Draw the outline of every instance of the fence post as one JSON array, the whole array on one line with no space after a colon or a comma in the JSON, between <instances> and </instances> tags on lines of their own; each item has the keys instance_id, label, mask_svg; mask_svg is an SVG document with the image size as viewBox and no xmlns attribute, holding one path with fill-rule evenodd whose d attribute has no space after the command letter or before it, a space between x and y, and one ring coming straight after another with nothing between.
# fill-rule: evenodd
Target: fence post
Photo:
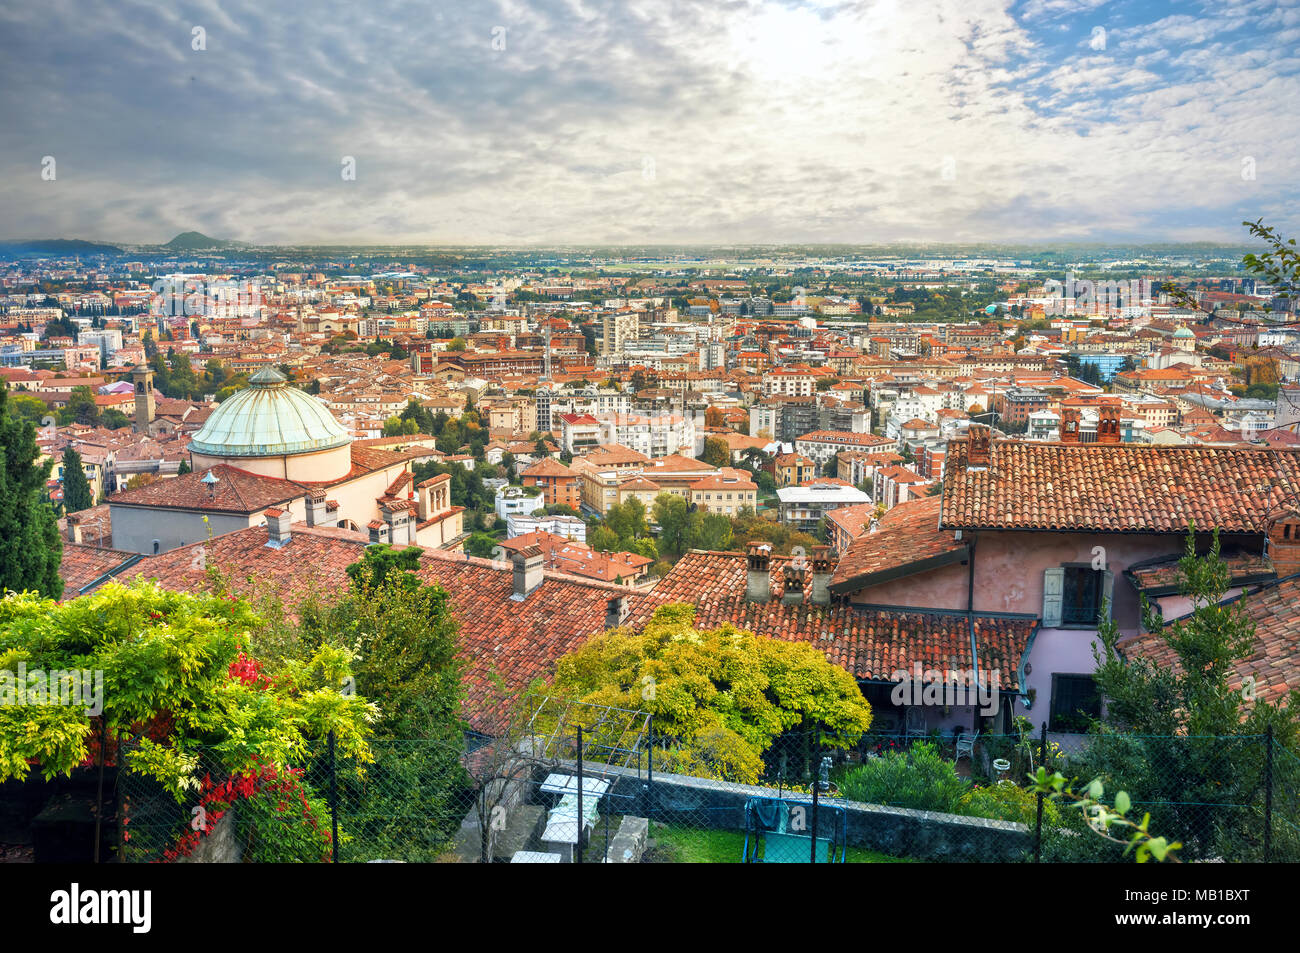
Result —
<instances>
[{"instance_id":1,"label":"fence post","mask_svg":"<svg viewBox=\"0 0 1300 953\"><path fill-rule=\"evenodd\" d=\"M332 838L331 844L332 850L332 863L338 864L339 837L338 830L338 804L336 758L336 738L335 731L331 729L329 736L330 803Z\"/></svg>"},{"instance_id":2,"label":"fence post","mask_svg":"<svg viewBox=\"0 0 1300 953\"><path fill-rule=\"evenodd\" d=\"M654 801L653 770L653 746L654 742L653 725L653 715L649 715L647 733L648 738L647 747L647 774L646 793L647 797L646 814L648 821L653 819Z\"/></svg>"},{"instance_id":3,"label":"fence post","mask_svg":"<svg viewBox=\"0 0 1300 953\"><path fill-rule=\"evenodd\" d=\"M575 845L574 863L582 864L582 836L584 825L583 762L583 735L582 726L577 726L577 831Z\"/></svg>"},{"instance_id":4,"label":"fence post","mask_svg":"<svg viewBox=\"0 0 1300 953\"><path fill-rule=\"evenodd\" d=\"M812 787L812 807L810 853L810 863L816 864L817 851L818 817L820 777L819 767L811 773ZM816 754L820 755L820 745L816 750Z\"/></svg>"},{"instance_id":5,"label":"fence post","mask_svg":"<svg viewBox=\"0 0 1300 953\"><path fill-rule=\"evenodd\" d=\"M1041 863L1042 822L1044 801L1045 794L1040 791L1037 795L1037 809L1034 848L1034 863ZM1040 756L1039 763L1041 768L1046 769L1047 733L1047 723L1043 722L1041 726L1040 739Z\"/></svg>"},{"instance_id":6,"label":"fence post","mask_svg":"<svg viewBox=\"0 0 1300 953\"><path fill-rule=\"evenodd\" d=\"M1273 753L1274 731L1272 723L1266 725L1265 743L1266 747L1265 782L1265 817L1264 840L1264 859L1266 863L1271 862L1272 844L1273 782Z\"/></svg>"}]
</instances>

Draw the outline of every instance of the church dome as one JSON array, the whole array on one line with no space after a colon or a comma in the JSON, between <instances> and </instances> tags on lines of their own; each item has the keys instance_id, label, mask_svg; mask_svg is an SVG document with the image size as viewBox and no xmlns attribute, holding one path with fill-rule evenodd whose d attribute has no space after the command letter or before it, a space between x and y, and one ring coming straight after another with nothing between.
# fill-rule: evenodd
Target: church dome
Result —
<instances>
[{"instance_id":1,"label":"church dome","mask_svg":"<svg viewBox=\"0 0 1300 953\"><path fill-rule=\"evenodd\" d=\"M352 439L324 405L306 393L289 385L285 377L276 370L268 368L257 372L249 380L249 386L230 397L212 413L190 443L191 452L217 458L242 457L275 457L319 452L349 445Z\"/></svg>"},{"instance_id":2,"label":"church dome","mask_svg":"<svg viewBox=\"0 0 1300 953\"><path fill-rule=\"evenodd\" d=\"M1173 337L1177 339L1195 339L1195 333L1185 326L1181 326L1174 332Z\"/></svg>"}]
</instances>

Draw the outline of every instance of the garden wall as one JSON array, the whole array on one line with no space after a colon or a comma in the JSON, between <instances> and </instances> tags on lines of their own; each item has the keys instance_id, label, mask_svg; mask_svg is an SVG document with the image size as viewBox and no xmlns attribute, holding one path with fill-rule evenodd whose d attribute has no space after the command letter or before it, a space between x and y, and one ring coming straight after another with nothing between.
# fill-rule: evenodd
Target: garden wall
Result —
<instances>
[{"instance_id":1,"label":"garden wall","mask_svg":"<svg viewBox=\"0 0 1300 953\"><path fill-rule=\"evenodd\" d=\"M1024 824L825 798L820 803L846 808L848 844L897 856L940 861L1020 861L1033 849L1033 832ZM749 797L784 797L811 803L811 795L782 792L772 787L738 784L687 776L655 773L652 786L644 773L620 768L592 771L589 767L587 773L613 781L606 804L601 809L617 815L634 814L677 827L745 830L744 806ZM818 814L829 824L831 813Z\"/></svg>"}]
</instances>

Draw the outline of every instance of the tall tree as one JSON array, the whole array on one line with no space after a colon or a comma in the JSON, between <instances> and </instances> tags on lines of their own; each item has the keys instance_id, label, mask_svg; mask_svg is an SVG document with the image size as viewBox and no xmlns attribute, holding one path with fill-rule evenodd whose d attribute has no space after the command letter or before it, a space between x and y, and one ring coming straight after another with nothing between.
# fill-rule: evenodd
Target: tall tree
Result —
<instances>
[{"instance_id":1,"label":"tall tree","mask_svg":"<svg viewBox=\"0 0 1300 953\"><path fill-rule=\"evenodd\" d=\"M70 446L65 449L62 460L64 512L71 514L90 508L93 504L92 492L84 471L84 465L79 453Z\"/></svg>"},{"instance_id":2,"label":"tall tree","mask_svg":"<svg viewBox=\"0 0 1300 953\"><path fill-rule=\"evenodd\" d=\"M52 467L52 460L37 464L40 454L34 424L10 414L7 383L0 382L0 450L3 454L3 465L0 469L0 591L33 589L51 598L62 596L63 584L58 573L62 549L54 511L46 499L45 486Z\"/></svg>"}]
</instances>

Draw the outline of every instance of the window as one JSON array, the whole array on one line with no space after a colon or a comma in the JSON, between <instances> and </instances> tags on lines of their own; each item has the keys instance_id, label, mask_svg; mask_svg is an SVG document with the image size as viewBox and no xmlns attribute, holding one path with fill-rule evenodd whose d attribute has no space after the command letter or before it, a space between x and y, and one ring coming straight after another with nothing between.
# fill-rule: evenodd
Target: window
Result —
<instances>
[{"instance_id":1,"label":"window","mask_svg":"<svg viewBox=\"0 0 1300 953\"><path fill-rule=\"evenodd\" d=\"M1095 628L1105 608L1105 618L1109 618L1113 588L1113 575L1110 571L1093 569L1089 564L1072 564L1044 571L1043 606L1042 617L1044 627Z\"/></svg>"},{"instance_id":2,"label":"window","mask_svg":"<svg viewBox=\"0 0 1300 953\"><path fill-rule=\"evenodd\" d=\"M1052 693L1050 715L1050 729L1054 731L1082 732L1087 730L1090 718L1099 718L1101 711L1101 700L1092 675L1054 674L1052 678Z\"/></svg>"}]
</instances>

